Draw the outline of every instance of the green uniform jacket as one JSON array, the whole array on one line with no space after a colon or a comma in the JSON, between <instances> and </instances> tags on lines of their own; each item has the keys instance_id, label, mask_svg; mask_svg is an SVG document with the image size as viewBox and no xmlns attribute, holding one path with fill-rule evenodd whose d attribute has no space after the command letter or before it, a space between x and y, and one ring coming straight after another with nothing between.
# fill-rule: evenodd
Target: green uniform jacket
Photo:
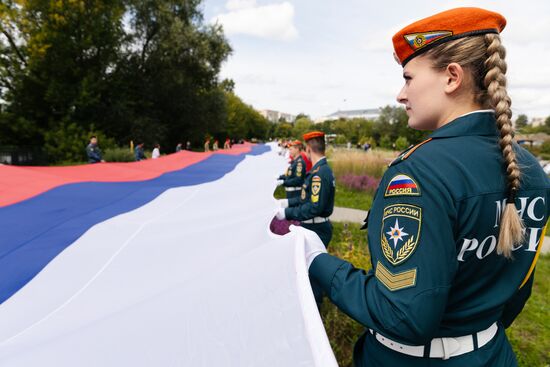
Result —
<instances>
[{"instance_id":1,"label":"green uniform jacket","mask_svg":"<svg viewBox=\"0 0 550 367\"><path fill-rule=\"evenodd\" d=\"M335 184L334 177L332 171L328 165L324 156L315 164L307 175L302 186L300 197L289 199L289 207L285 209L285 215L287 219L303 221L317 217L328 217L332 214L334 206Z\"/></svg>"},{"instance_id":2,"label":"green uniform jacket","mask_svg":"<svg viewBox=\"0 0 550 367\"><path fill-rule=\"evenodd\" d=\"M287 175L283 177L284 183L283 181L283 186L288 187L299 187L303 184L306 174L306 166L304 161L300 154L295 158L294 158L288 170Z\"/></svg>"},{"instance_id":3,"label":"green uniform jacket","mask_svg":"<svg viewBox=\"0 0 550 367\"><path fill-rule=\"evenodd\" d=\"M86 147L86 151L89 163L97 163L101 162L102 158L102 153L100 149L97 145L91 143Z\"/></svg>"},{"instance_id":4,"label":"green uniform jacket","mask_svg":"<svg viewBox=\"0 0 550 367\"><path fill-rule=\"evenodd\" d=\"M508 326L521 310L530 293L533 277L530 271L541 242L541 236L549 215L550 183L536 159L521 147L514 145L522 174L522 186L515 203L526 226L525 242L513 252L514 260L509 260L497 254L496 248L501 213L507 196L504 166L493 112L479 111L461 117L435 131L428 142L416 147L393 162L385 174L376 193L368 220L368 240L373 269L367 273L347 262L328 254L317 255L309 270L310 277L316 280L334 303L347 314L364 325L396 341L414 345L425 344L435 337L464 336L485 329L495 322Z\"/></svg>"}]
</instances>

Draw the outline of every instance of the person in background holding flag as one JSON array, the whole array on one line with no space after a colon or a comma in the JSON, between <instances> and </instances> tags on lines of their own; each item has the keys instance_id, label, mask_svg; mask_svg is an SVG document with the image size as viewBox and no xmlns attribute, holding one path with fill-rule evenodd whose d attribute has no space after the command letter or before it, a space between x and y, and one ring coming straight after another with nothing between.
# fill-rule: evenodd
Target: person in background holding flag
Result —
<instances>
[{"instance_id":1,"label":"person in background holding flag","mask_svg":"<svg viewBox=\"0 0 550 367\"><path fill-rule=\"evenodd\" d=\"M325 155L325 137L323 132L317 131L304 134L303 137L306 143L306 152L309 156L313 164L311 171L307 175L301 189L300 196L287 199L280 200L280 207L276 214L277 219L282 220L284 219L300 221L301 226L314 232L319 236L322 242L323 248L327 247L332 237L333 229L328 217L332 214L334 208L335 186L335 182L332 170L328 164ZM313 291L318 307L322 304L323 291L316 281L310 278Z\"/></svg>"},{"instance_id":2,"label":"person in background holding flag","mask_svg":"<svg viewBox=\"0 0 550 367\"><path fill-rule=\"evenodd\" d=\"M155 144L154 148L152 152L152 159L158 159L160 156L160 146L159 144Z\"/></svg>"},{"instance_id":3,"label":"person in background holding flag","mask_svg":"<svg viewBox=\"0 0 550 367\"><path fill-rule=\"evenodd\" d=\"M309 173L312 167L312 163L311 161L304 150L304 147L302 143L300 142L299 148L301 157L304 161L305 165L305 170L306 174Z\"/></svg>"},{"instance_id":4,"label":"person in background holding flag","mask_svg":"<svg viewBox=\"0 0 550 367\"><path fill-rule=\"evenodd\" d=\"M144 143L140 143L136 145L134 152L135 156L135 160L138 161L145 160L146 158L144 151Z\"/></svg>"},{"instance_id":5,"label":"person in background holding flag","mask_svg":"<svg viewBox=\"0 0 550 367\"><path fill-rule=\"evenodd\" d=\"M310 279L320 286L339 308L366 327L366 331L356 344L354 350L354 366L469 367L502 367L517 366L517 361L504 331L521 311L531 292L536 261L540 252L550 211L550 182L533 156L514 142L510 108L511 100L507 93L505 51L499 35L507 23L502 15L478 8L457 8L434 15L405 27L393 37L396 60L402 65L405 84L396 99L406 107L409 126L414 129L434 131L427 140L411 148L396 159L384 174L367 220L372 270L366 272L345 261L326 253L323 239L299 227L290 228L303 233Z\"/></svg>"},{"instance_id":6,"label":"person in background holding flag","mask_svg":"<svg viewBox=\"0 0 550 367\"><path fill-rule=\"evenodd\" d=\"M91 163L96 163L105 162L102 158L102 153L99 147L98 146L98 141L96 136L91 136L90 141L90 142L86 148L86 153L88 158L88 162Z\"/></svg>"},{"instance_id":7,"label":"person in background holding flag","mask_svg":"<svg viewBox=\"0 0 550 367\"><path fill-rule=\"evenodd\" d=\"M289 143L289 150L291 159L291 163L287 170L286 174L280 176L278 182L278 183L284 185L287 198L288 199L299 197L306 174L306 165L300 153L300 148L303 144L298 140Z\"/></svg>"}]
</instances>

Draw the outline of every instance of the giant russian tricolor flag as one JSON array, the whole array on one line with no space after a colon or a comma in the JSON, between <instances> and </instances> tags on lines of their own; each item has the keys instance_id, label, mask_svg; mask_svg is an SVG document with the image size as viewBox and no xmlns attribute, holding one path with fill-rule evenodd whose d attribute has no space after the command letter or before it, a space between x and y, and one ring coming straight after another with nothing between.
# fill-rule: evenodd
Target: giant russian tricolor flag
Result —
<instances>
[{"instance_id":1,"label":"giant russian tricolor flag","mask_svg":"<svg viewBox=\"0 0 550 367\"><path fill-rule=\"evenodd\" d=\"M70 167L19 167L0 165L0 366L337 366L331 350L310 289L303 252L303 240L295 232L281 237L268 231L276 204L273 195L276 175L285 169L285 162L269 146L248 144L213 153L180 152L159 159L133 163L111 163Z\"/></svg>"}]
</instances>

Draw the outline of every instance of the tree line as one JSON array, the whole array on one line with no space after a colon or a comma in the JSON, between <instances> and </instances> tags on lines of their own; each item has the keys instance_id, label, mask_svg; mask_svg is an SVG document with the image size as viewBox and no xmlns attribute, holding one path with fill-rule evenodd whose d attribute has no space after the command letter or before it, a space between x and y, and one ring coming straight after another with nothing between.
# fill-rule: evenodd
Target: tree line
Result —
<instances>
[{"instance_id":1,"label":"tree line","mask_svg":"<svg viewBox=\"0 0 550 367\"><path fill-rule=\"evenodd\" d=\"M44 147L51 162L82 159L83 145L93 133L106 145L126 146L130 141L174 147L180 142L191 141L192 145L199 148L207 137L223 140L228 137L235 139L265 138L269 128L268 121L233 93L234 83L230 80L220 80L219 73L222 64L232 51L220 25L204 23L200 0L3 0L0 4L0 145L27 147Z\"/></svg>"},{"instance_id":2,"label":"tree line","mask_svg":"<svg viewBox=\"0 0 550 367\"><path fill-rule=\"evenodd\" d=\"M277 125L274 135L284 137L290 137L301 138L302 134L313 129L320 130L335 138L331 141L336 144L346 144L349 142L354 145L362 145L367 143L374 147L378 146L384 148L402 150L412 144L416 144L426 139L430 132L414 130L408 127L408 117L405 110L401 107L391 106L387 106L381 109L380 117L373 119L365 119L361 118L328 120L321 123L315 123L307 116L303 114L298 115L294 124L289 124L284 122Z\"/></svg>"}]
</instances>

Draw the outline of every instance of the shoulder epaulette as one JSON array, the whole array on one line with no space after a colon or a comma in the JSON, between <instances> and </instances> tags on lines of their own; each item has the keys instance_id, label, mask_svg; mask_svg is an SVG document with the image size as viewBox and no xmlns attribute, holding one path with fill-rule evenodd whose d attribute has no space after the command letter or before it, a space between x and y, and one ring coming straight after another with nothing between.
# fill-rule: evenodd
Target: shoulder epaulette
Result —
<instances>
[{"instance_id":1,"label":"shoulder epaulette","mask_svg":"<svg viewBox=\"0 0 550 367\"><path fill-rule=\"evenodd\" d=\"M418 148L432 140L432 138L428 138L420 143L411 147L404 151L395 159L389 164L390 167L407 159Z\"/></svg>"}]
</instances>

